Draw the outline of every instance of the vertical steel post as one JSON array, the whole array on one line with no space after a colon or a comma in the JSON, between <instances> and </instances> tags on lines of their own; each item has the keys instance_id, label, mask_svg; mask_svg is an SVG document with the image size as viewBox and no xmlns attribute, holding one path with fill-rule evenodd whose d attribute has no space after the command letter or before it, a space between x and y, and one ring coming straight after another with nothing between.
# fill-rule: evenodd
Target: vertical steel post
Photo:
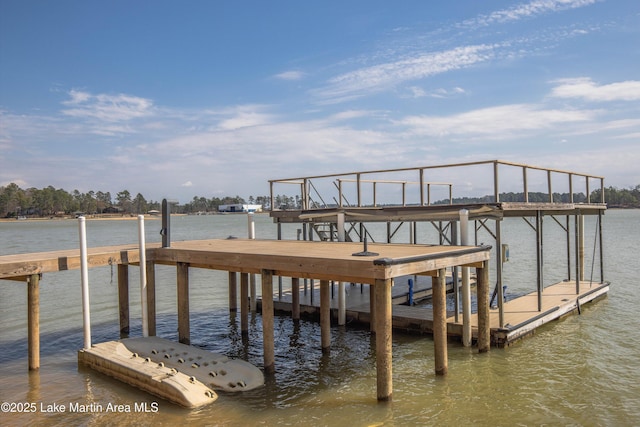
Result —
<instances>
[{"instance_id":1,"label":"vertical steel post","mask_svg":"<svg viewBox=\"0 0 640 427\"><path fill-rule=\"evenodd\" d=\"M499 179L498 168L499 164L496 160L494 163L493 161L494 171L494 193L495 203L499 203L500 202L499 193Z\"/></svg>"},{"instance_id":2,"label":"vertical steel post","mask_svg":"<svg viewBox=\"0 0 640 427\"><path fill-rule=\"evenodd\" d=\"M598 215L599 241L600 263L600 283L604 283L604 260L603 239L603 223L602 225L603 217L603 211L599 209Z\"/></svg>"},{"instance_id":3,"label":"vertical steel post","mask_svg":"<svg viewBox=\"0 0 640 427\"><path fill-rule=\"evenodd\" d=\"M459 296L460 291L459 284L459 267L455 266L456 267L452 267L452 281L454 300L454 317L456 324L458 321L460 305ZM459 241L458 236L458 221L452 221L450 226L451 238L451 245L457 246Z\"/></svg>"},{"instance_id":4,"label":"vertical steel post","mask_svg":"<svg viewBox=\"0 0 640 427\"><path fill-rule=\"evenodd\" d=\"M523 182L524 202L528 204L529 200L528 184L527 175L527 167L523 165L522 171L523 169Z\"/></svg>"},{"instance_id":5,"label":"vertical steel post","mask_svg":"<svg viewBox=\"0 0 640 427\"><path fill-rule=\"evenodd\" d=\"M542 258L542 220L541 211L537 209L536 214L536 250L537 272L537 283L538 305L538 311L542 311L542 291L543 287Z\"/></svg>"},{"instance_id":6,"label":"vertical steel post","mask_svg":"<svg viewBox=\"0 0 640 427\"><path fill-rule=\"evenodd\" d=\"M86 230L85 217L78 217L79 224L81 269L82 299L83 325L84 337L84 349L91 349L91 332L90 309L90 298L88 276L87 244L86 241Z\"/></svg>"},{"instance_id":7,"label":"vertical steel post","mask_svg":"<svg viewBox=\"0 0 640 427\"><path fill-rule=\"evenodd\" d=\"M139 250L139 260L140 282L141 304L142 328L143 337L149 337L149 330L147 296L147 286L146 263L146 241L145 236L144 215L138 215L138 228Z\"/></svg>"},{"instance_id":8,"label":"vertical steel post","mask_svg":"<svg viewBox=\"0 0 640 427\"><path fill-rule=\"evenodd\" d=\"M501 237L501 220L497 219L495 220L496 236L496 264L497 286L497 293L499 313L499 325L502 329L504 326L504 301L503 278L502 248Z\"/></svg>"},{"instance_id":9,"label":"vertical steel post","mask_svg":"<svg viewBox=\"0 0 640 427\"><path fill-rule=\"evenodd\" d=\"M579 244L579 233L580 235L579 228L579 210L575 217L575 227L574 231L575 235L574 234L575 240L575 270L576 290L576 294L580 294L580 262L579 251L580 253Z\"/></svg>"},{"instance_id":10,"label":"vertical steel post","mask_svg":"<svg viewBox=\"0 0 640 427\"><path fill-rule=\"evenodd\" d=\"M162 248L170 247L170 206L166 199L162 199L162 227L160 233L162 236Z\"/></svg>"},{"instance_id":11,"label":"vertical steel post","mask_svg":"<svg viewBox=\"0 0 640 427\"><path fill-rule=\"evenodd\" d=\"M567 280L571 280L571 250L570 227L570 217L568 214L566 217L566 242L567 248L566 246L567 252Z\"/></svg>"},{"instance_id":12,"label":"vertical steel post","mask_svg":"<svg viewBox=\"0 0 640 427\"><path fill-rule=\"evenodd\" d=\"M462 267L462 295L463 317L463 331L462 340L463 346L470 346L472 342L471 313L471 297L469 267ZM461 244L466 247L469 243L468 232L468 210L464 209L459 211L460 219L460 228Z\"/></svg>"}]
</instances>

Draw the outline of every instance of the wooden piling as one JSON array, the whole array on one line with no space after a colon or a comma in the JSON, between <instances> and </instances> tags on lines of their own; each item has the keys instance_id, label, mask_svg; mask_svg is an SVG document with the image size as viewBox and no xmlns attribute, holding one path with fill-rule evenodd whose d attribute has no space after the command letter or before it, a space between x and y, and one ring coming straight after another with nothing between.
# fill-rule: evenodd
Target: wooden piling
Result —
<instances>
[{"instance_id":1,"label":"wooden piling","mask_svg":"<svg viewBox=\"0 0 640 427\"><path fill-rule=\"evenodd\" d=\"M249 278L250 288L250 309L253 314L257 311L257 300L256 279L256 275L254 274L250 274Z\"/></svg>"},{"instance_id":2,"label":"wooden piling","mask_svg":"<svg viewBox=\"0 0 640 427\"><path fill-rule=\"evenodd\" d=\"M147 310L148 330L149 336L156 336L156 314L155 271L155 265L152 261L147 261L146 265L147 287Z\"/></svg>"},{"instance_id":3,"label":"wooden piling","mask_svg":"<svg viewBox=\"0 0 640 427\"><path fill-rule=\"evenodd\" d=\"M228 273L229 279L229 308L230 312L237 312L237 276L236 272L231 271Z\"/></svg>"},{"instance_id":4,"label":"wooden piling","mask_svg":"<svg viewBox=\"0 0 640 427\"><path fill-rule=\"evenodd\" d=\"M300 320L300 278L291 278L292 294L292 320Z\"/></svg>"},{"instance_id":5,"label":"wooden piling","mask_svg":"<svg viewBox=\"0 0 640 427\"><path fill-rule=\"evenodd\" d=\"M177 262L177 300L178 322L178 339L180 343L190 345L189 298L189 263Z\"/></svg>"},{"instance_id":6,"label":"wooden piling","mask_svg":"<svg viewBox=\"0 0 640 427\"><path fill-rule=\"evenodd\" d=\"M370 314L369 312L370 318L370 332L376 333L376 313L375 306L376 308L375 295L374 291L371 286L370 284L369 286L369 296Z\"/></svg>"},{"instance_id":7,"label":"wooden piling","mask_svg":"<svg viewBox=\"0 0 640 427\"><path fill-rule=\"evenodd\" d=\"M130 331L129 283L129 269L127 264L118 264L117 267L118 292L119 312L120 338L128 338Z\"/></svg>"},{"instance_id":8,"label":"wooden piling","mask_svg":"<svg viewBox=\"0 0 640 427\"><path fill-rule=\"evenodd\" d=\"M263 334L263 346L264 370L271 373L275 371L274 329L274 315L273 292L273 270L263 269L261 274L262 290L262 312Z\"/></svg>"},{"instance_id":9,"label":"wooden piling","mask_svg":"<svg viewBox=\"0 0 640 427\"><path fill-rule=\"evenodd\" d=\"M248 335L248 325L249 303L249 273L240 273L240 306L241 328L241 335Z\"/></svg>"},{"instance_id":10,"label":"wooden piling","mask_svg":"<svg viewBox=\"0 0 640 427\"><path fill-rule=\"evenodd\" d=\"M392 279L376 279L373 289L370 289L371 293L375 295L376 331L376 358L377 380L377 397L378 401L390 401L392 398L392 303L391 293Z\"/></svg>"},{"instance_id":11,"label":"wooden piling","mask_svg":"<svg viewBox=\"0 0 640 427\"><path fill-rule=\"evenodd\" d=\"M483 268L476 268L478 307L478 349L481 353L490 351L490 328L489 295L489 264L487 260L482 263Z\"/></svg>"},{"instance_id":12,"label":"wooden piling","mask_svg":"<svg viewBox=\"0 0 640 427\"><path fill-rule=\"evenodd\" d=\"M434 353L435 363L435 371L436 375L446 375L448 371L447 327L446 320L446 269L438 269L438 277L432 277L433 322Z\"/></svg>"},{"instance_id":13,"label":"wooden piling","mask_svg":"<svg viewBox=\"0 0 640 427\"><path fill-rule=\"evenodd\" d=\"M39 319L40 315L39 304L39 286L40 274L32 274L27 278L28 296L28 370L39 370L40 366L40 358Z\"/></svg>"},{"instance_id":14,"label":"wooden piling","mask_svg":"<svg viewBox=\"0 0 640 427\"><path fill-rule=\"evenodd\" d=\"M327 352L329 350L331 341L331 334L330 327L331 313L330 284L328 280L320 280L320 315L321 337L321 345L323 352Z\"/></svg>"}]
</instances>

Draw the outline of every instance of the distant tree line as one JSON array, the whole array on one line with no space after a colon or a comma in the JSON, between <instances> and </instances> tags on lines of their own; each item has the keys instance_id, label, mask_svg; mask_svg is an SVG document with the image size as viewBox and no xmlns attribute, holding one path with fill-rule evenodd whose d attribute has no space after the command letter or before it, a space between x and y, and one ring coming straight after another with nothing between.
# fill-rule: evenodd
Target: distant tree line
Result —
<instances>
[{"instance_id":1,"label":"distant tree line","mask_svg":"<svg viewBox=\"0 0 640 427\"><path fill-rule=\"evenodd\" d=\"M50 186L41 189L33 188L23 189L13 182L5 186L0 186L0 218L22 217L46 217L65 216L83 213L88 215L103 214L119 214L124 215L143 214L153 210L161 210L161 201L147 200L140 192L134 196L127 190L119 191L114 197L110 192L94 191L83 193L77 190L70 192ZM204 197L194 197L189 203L172 205L172 212L189 214L201 212L210 213L218 211L218 206L226 204L261 204L265 210L270 209L270 196L249 197L248 202L240 196L227 196L221 198L215 197L208 199ZM276 196L275 200L277 205L292 208L297 207L298 199L285 196Z\"/></svg>"},{"instance_id":2,"label":"distant tree line","mask_svg":"<svg viewBox=\"0 0 640 427\"><path fill-rule=\"evenodd\" d=\"M608 207L615 208L640 208L640 184L634 188L626 189L618 189L614 187L609 187L604 189L605 195L605 201ZM487 195L475 198L469 197L457 198L453 198L452 203L457 204L490 203L494 201L494 195ZM509 192L500 194L499 198L501 202L525 202L525 196L523 192L517 193ZM549 193L535 192L528 192L528 201L532 203L542 203L549 202ZM553 201L556 203L571 203L571 197L569 193L553 193ZM590 192L589 203L600 203L602 199L601 196L601 189ZM587 198L584 193L574 193L573 198L573 203L585 203ZM434 204L450 204L449 199L436 201Z\"/></svg>"},{"instance_id":3,"label":"distant tree line","mask_svg":"<svg viewBox=\"0 0 640 427\"><path fill-rule=\"evenodd\" d=\"M146 199L140 192L134 196L127 190L119 191L114 197L110 192L94 191L82 193L77 190L70 192L50 186L40 189L34 188L22 189L15 182L4 186L0 186L0 217L40 217L65 216L77 213L90 214L120 214L124 215L143 214L153 210L161 210L161 202ZM239 196L213 197L209 199L195 196L190 202L172 206L172 212L189 214L201 212L206 213L217 212L220 205L229 204L260 204L265 211L271 209L271 196L250 196L247 201ZM634 188L620 189L613 187L605 188L605 200L609 207L640 208L640 184ZM301 201L299 196L276 195L274 199L274 207L280 209L300 209ZM485 196L477 198L457 198L452 201L456 204L469 203L485 203L493 201L493 196ZM524 193L501 193L500 200L504 202L524 202ZM530 202L548 202L549 197L548 193L531 192L527 195ZM554 202L569 202L570 198L568 193L554 193ZM601 199L601 192L599 188L591 193L590 198L591 203L598 203ZM583 192L573 195L573 201L577 203L586 202L586 197ZM449 200L442 200L435 204L449 203Z\"/></svg>"}]
</instances>

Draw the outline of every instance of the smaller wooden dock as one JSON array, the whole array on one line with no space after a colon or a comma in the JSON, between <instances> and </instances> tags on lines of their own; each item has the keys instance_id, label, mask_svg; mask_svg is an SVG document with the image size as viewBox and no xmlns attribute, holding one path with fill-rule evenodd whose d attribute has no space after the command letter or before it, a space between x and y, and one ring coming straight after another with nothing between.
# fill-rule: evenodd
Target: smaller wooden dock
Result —
<instances>
[{"instance_id":1,"label":"smaller wooden dock","mask_svg":"<svg viewBox=\"0 0 640 427\"><path fill-rule=\"evenodd\" d=\"M499 347L508 346L525 337L535 333L536 328L572 313L580 313L582 305L592 302L606 295L609 290L609 283L580 282L580 291L576 294L576 281L564 281L545 287L542 298L542 310L537 310L538 298L537 290L504 302L504 312L505 326L501 328L499 324L499 313L497 309L490 309L491 345ZM406 282L392 288L393 305L392 310L393 329L413 333L433 334L433 310L427 305L406 306ZM369 326L371 322L369 285L351 285L347 287L346 314L348 323ZM309 285L308 290L301 290L299 298L300 312L309 317L317 317L319 313L319 290ZM274 294L274 308L281 314L292 313L293 292L289 289L283 291L281 296ZM461 313L457 322L453 311L447 311L447 332L450 337L463 337ZM471 315L471 324L474 338L477 338L477 312ZM415 290L424 296L430 296L430 287L423 284ZM332 299L332 312L334 319L337 315L337 299Z\"/></svg>"}]
</instances>

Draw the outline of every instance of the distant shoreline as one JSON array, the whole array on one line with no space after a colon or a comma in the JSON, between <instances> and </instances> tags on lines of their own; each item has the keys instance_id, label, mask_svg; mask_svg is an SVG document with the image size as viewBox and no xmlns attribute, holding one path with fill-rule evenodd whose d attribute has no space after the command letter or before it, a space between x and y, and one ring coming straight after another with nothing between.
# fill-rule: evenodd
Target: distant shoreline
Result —
<instances>
[{"instance_id":1,"label":"distant shoreline","mask_svg":"<svg viewBox=\"0 0 640 427\"><path fill-rule=\"evenodd\" d=\"M61 217L57 217L30 217L22 219L12 218L0 218L0 222L4 222L17 223L25 221L33 222L38 221L38 222L47 221L67 221L76 219L78 218L69 216ZM137 220L138 216L136 215L127 216L119 215L115 216L85 216L86 220L91 221L106 221ZM162 216L148 215L144 215L144 219L160 220ZM187 214L173 214L170 216L184 216Z\"/></svg>"}]
</instances>

